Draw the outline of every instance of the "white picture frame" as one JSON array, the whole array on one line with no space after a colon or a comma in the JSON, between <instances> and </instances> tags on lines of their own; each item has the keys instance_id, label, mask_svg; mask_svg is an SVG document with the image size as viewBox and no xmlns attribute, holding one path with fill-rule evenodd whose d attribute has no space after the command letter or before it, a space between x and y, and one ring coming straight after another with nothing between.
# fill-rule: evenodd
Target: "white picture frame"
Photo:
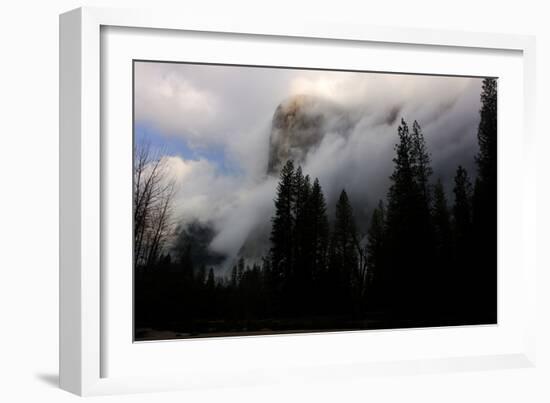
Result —
<instances>
[{"instance_id":1,"label":"white picture frame","mask_svg":"<svg viewBox=\"0 0 550 403\"><path fill-rule=\"evenodd\" d=\"M536 233L535 190L534 136L535 46L534 38L529 36L373 27L325 23L310 21L298 23L264 20L216 21L162 12L92 8L81 8L61 15L60 20L60 384L62 388L80 395L89 395L154 391L223 385L244 385L308 379L315 381L380 373L394 374L534 366L535 360L535 285L536 281L535 242L523 235ZM467 353L434 351L413 358L397 355L386 359L366 360L359 356L342 362L333 361L329 355L308 363L308 354L298 358L301 362L269 361L260 373L246 367L246 361L232 374L225 366L209 377L204 376L207 367L193 375L185 371L193 362L170 363L171 371L159 374L126 374L123 366L111 377L105 363L115 348L105 328L110 311L102 268L105 264L102 210L106 178L110 175L106 168L101 133L107 129L102 120L102 92L108 92L102 79L102 31L104 27L168 30L199 34L242 35L258 39L284 38L299 42L315 40L330 41L335 48L347 43L376 43L381 46L397 45L444 49L465 49L482 55L494 51L515 52L521 67L519 103L523 110L517 140L522 152L522 189L516 201L521 208L521 216L515 222L518 233L511 236L521 244L514 258L521 263L522 282L517 284L525 321L513 325L514 343L504 344L501 350L485 351L483 347L466 349ZM307 344L319 346L319 340L328 341L343 335L327 336L312 343L312 336L295 336L244 338L236 341L216 340L203 342L191 341L195 348L206 349L221 345L250 350L250 354L258 355L286 344L307 350ZM492 330L462 329L448 337L489 337ZM177 350L184 342L156 342L168 355ZM416 334L408 332L409 340L416 337L437 341L442 332ZM379 333L374 337L391 339L399 343L399 333ZM348 340L353 343L367 336L359 331ZM509 152L510 148L498 152Z\"/></svg>"}]
</instances>

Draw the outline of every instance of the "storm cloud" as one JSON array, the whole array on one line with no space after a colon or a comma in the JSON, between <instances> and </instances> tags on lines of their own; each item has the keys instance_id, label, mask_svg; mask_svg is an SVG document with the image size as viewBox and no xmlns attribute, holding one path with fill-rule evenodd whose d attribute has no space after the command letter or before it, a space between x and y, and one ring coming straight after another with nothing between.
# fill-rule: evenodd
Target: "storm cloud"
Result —
<instances>
[{"instance_id":1,"label":"storm cloud","mask_svg":"<svg viewBox=\"0 0 550 403\"><path fill-rule=\"evenodd\" d=\"M373 207L386 195L393 166L392 160L397 139L397 129L402 117L411 125L416 119L422 127L432 161L433 179L441 178L449 193L453 176L459 164L465 166L473 178L475 174L474 156L477 152L477 132L482 78L339 72L312 70L135 62L135 127L144 127L169 144L175 140L181 142L186 150L194 150L191 157L168 145L164 150L171 171L179 186L174 206L174 219L180 223L199 221L213 225L215 234L209 248L232 259L240 253L251 255L262 253L262 241L268 232L277 182L276 172L285 156L297 159L306 174L319 179L327 198L330 215L337 195L344 186L350 196L360 228L364 230ZM310 119L293 126L280 121L289 117L280 112L294 102L299 102L299 113ZM237 167L230 171L222 166Z\"/></svg>"}]
</instances>

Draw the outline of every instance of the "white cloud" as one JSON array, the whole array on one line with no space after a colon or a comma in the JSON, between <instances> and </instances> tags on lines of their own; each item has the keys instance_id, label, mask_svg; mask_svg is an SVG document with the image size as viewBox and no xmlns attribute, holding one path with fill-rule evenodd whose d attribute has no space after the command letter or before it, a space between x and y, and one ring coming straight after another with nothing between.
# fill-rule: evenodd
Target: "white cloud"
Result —
<instances>
[{"instance_id":1,"label":"white cloud","mask_svg":"<svg viewBox=\"0 0 550 403\"><path fill-rule=\"evenodd\" d=\"M228 159L235 162L241 170L237 176L219 171L213 161L205 159L187 160L177 156L166 157L171 171L177 179L178 185L174 212L178 220L190 221L196 218L213 223L217 233L211 246L215 250L234 256L250 234L262 226L264 235L273 210L276 180L265 176L268 153L271 120L277 105L292 95L304 94L322 97L349 113L355 124L347 139L335 133L326 133L321 143L309 153L303 165L305 173L318 177L330 203L345 186L355 206L356 214L366 220L379 198L385 197L392 168L393 147L397 140L396 129L402 116L411 124L416 118L422 126L432 157L434 170L446 183L450 183L457 165L462 164L474 171L473 156L477 149L476 131L478 119L480 80L460 78L270 69L244 69L236 67L202 66L171 64L137 63L136 68L136 120L149 122L157 131L167 136L180 136L192 147L221 147Z\"/></svg>"},{"instance_id":2,"label":"white cloud","mask_svg":"<svg viewBox=\"0 0 550 403\"><path fill-rule=\"evenodd\" d=\"M207 140L203 136L210 123L216 116L221 106L218 97L213 93L195 86L182 75L172 71L169 64L149 63L136 63L135 70L135 120L153 124L155 128L169 135L175 135L183 133L191 139L199 143Z\"/></svg>"},{"instance_id":3,"label":"white cloud","mask_svg":"<svg viewBox=\"0 0 550 403\"><path fill-rule=\"evenodd\" d=\"M276 178L266 178L259 182L244 181L237 177L220 175L213 164L206 160L185 160L178 156L164 157L169 178L173 178L176 182L176 192L174 200L173 218L179 223L191 222L197 220L214 225L217 234L211 245L212 249L228 256L235 256L245 241L248 235L261 220L269 220L273 209L272 201L276 185Z\"/></svg>"},{"instance_id":4,"label":"white cloud","mask_svg":"<svg viewBox=\"0 0 550 403\"><path fill-rule=\"evenodd\" d=\"M237 177L220 175L214 165L206 160L185 160L178 156L165 157L169 176L176 180L176 191L174 203L174 216L184 221L191 221L196 218L205 221L212 221L225 214L225 210L232 205L237 197L237 193L240 187L241 183Z\"/></svg>"}]
</instances>

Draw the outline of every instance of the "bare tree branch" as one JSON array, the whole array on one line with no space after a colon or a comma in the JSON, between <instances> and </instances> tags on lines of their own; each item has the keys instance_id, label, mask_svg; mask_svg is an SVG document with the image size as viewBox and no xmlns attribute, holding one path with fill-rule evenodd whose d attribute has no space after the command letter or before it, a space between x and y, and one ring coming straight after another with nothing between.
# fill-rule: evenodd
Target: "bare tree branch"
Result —
<instances>
[{"instance_id":1,"label":"bare tree branch","mask_svg":"<svg viewBox=\"0 0 550 403\"><path fill-rule=\"evenodd\" d=\"M175 193L175 181L169 177L167 162L160 152L152 153L149 142L136 142L134 153L134 221L134 260L136 268L143 268L154 264L161 256L165 242L172 228L170 220L172 203Z\"/></svg>"}]
</instances>

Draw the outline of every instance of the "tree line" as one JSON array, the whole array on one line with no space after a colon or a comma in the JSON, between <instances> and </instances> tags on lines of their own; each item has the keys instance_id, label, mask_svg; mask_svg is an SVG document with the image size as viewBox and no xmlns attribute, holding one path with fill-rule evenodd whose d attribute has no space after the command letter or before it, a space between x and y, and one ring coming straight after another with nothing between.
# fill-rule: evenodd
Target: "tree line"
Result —
<instances>
[{"instance_id":1,"label":"tree line","mask_svg":"<svg viewBox=\"0 0 550 403\"><path fill-rule=\"evenodd\" d=\"M440 179L434 178L429 151L419 123L415 121L410 126L403 118L397 130L393 171L386 197L374 208L366 234L359 233L348 193L343 188L336 203L334 217L328 217L325 197L318 178L312 179L290 160L282 167L274 201L274 214L271 220L270 251L261 261L247 263L242 257L235 263L228 277L216 277L213 269L193 262L192 243L187 244L173 261L170 255L158 255L154 270L136 271L136 318L138 324L179 329L191 333L294 329L355 328L484 323L496 322L496 255L497 249L496 195L497 96L496 79L484 79L482 89L478 137L479 151L475 158L477 169L475 183L464 167L458 166L454 177L452 206Z\"/></svg>"}]
</instances>

